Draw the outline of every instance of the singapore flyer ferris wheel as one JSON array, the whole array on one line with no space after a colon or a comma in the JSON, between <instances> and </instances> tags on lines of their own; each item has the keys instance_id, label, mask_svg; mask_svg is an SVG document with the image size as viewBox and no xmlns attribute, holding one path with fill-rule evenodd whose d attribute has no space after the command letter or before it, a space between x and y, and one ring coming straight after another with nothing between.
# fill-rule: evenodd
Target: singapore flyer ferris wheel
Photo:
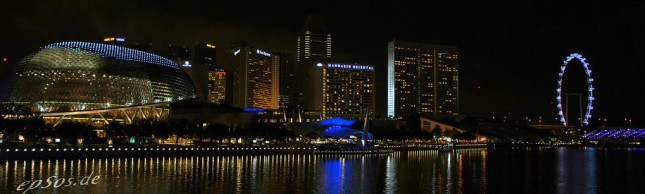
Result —
<instances>
[{"instance_id":1,"label":"singapore flyer ferris wheel","mask_svg":"<svg viewBox=\"0 0 645 194\"><path fill-rule=\"evenodd\" d=\"M563 108L562 82L563 80L565 70L567 66L571 61L575 59L581 62L584 68L587 80L587 87L588 93L586 111L584 112L584 116L582 116L582 112L581 110L580 126L588 125L588 122L591 117L591 112L593 109L592 103L594 99L593 92L594 88L592 84L593 80L591 76L591 71L589 67L589 63L587 63L585 58L581 55L577 53L572 53L564 60L560 70L558 82L557 95L556 99L557 101L558 114L560 122L565 126L569 125L567 121L568 118L565 115ZM565 98L569 97L567 95Z\"/></svg>"}]
</instances>

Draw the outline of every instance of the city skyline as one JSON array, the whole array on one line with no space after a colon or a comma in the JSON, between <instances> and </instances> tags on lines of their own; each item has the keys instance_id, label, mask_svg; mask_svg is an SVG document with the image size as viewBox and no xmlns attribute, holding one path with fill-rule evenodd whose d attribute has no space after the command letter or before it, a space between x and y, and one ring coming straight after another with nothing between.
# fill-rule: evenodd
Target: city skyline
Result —
<instances>
[{"instance_id":1,"label":"city skyline","mask_svg":"<svg viewBox=\"0 0 645 194\"><path fill-rule=\"evenodd\" d=\"M595 118L607 118L616 121L625 117L640 118L645 114L640 108L644 103L638 99L640 91L637 80L643 48L635 46L643 42L643 38L635 35L643 32L642 21L637 17L628 17L628 13L637 12L643 9L642 3L634 2L616 6L610 3L605 4L612 9L599 9L602 5L565 3L558 4L544 3L532 4L520 2L501 6L490 5L482 2L465 4L438 2L425 2L419 4L430 5L432 14L421 12L412 5L395 4L390 6L357 2L347 4L344 8L336 8L330 3L314 3L314 8L298 9L304 7L303 3L259 3L241 11L244 13L256 12L267 17L234 16L220 7L232 8L242 6L235 3L225 3L211 12L197 11L193 13L186 10L205 10L198 8L207 4L187 4L188 8L178 9L162 17L173 6L162 4L142 7L144 3L133 2L123 6L122 15L100 11L92 12L61 12L45 17L37 10L53 7L63 9L71 9L43 2L22 2L7 11L11 17L1 19L10 30L4 32L9 37L19 37L0 40L0 55L7 56L9 64L25 56L39 46L59 41L84 40L96 42L106 37L121 36L137 42L151 42L154 50L163 49L164 45L173 44L189 46L197 42L213 42L219 45L237 41L246 41L263 49L293 51L300 31L308 14L319 13L324 17L334 39L334 56L341 62L374 65L376 74L377 113L384 114L386 61L386 45L388 41L399 40L457 46L460 51L460 112L467 115L502 116L509 113L518 117L529 116L555 117L557 112L554 104L558 68L562 59L570 53L577 52L586 56L597 82ZM419 18L431 18L436 15L451 15L443 20L435 20L432 27L417 26L412 23ZM37 34L30 25L39 25L52 28L48 34ZM277 14L269 15L261 7L271 7ZM151 29L171 29L159 34L151 33ZM100 4L84 3L80 7L96 7ZM264 22L267 18L279 21L271 24ZM46 22L55 20L69 21L64 23ZM634 95L619 95L633 90ZM488 17L486 21L478 21L478 17ZM145 25L141 20L154 21ZM150 19L159 17L166 22ZM141 11L130 11L139 6ZM115 5L99 5L108 8ZM351 22L342 18L354 18Z\"/></svg>"},{"instance_id":2,"label":"city skyline","mask_svg":"<svg viewBox=\"0 0 645 194\"><path fill-rule=\"evenodd\" d=\"M645 93L641 79L645 66L645 1L510 1L506 2L422 1L153 1L131 0L94 1L80 0L46 1L27 0L2 3L0 38L0 193L418 193L643 193L645 153Z\"/></svg>"}]
</instances>

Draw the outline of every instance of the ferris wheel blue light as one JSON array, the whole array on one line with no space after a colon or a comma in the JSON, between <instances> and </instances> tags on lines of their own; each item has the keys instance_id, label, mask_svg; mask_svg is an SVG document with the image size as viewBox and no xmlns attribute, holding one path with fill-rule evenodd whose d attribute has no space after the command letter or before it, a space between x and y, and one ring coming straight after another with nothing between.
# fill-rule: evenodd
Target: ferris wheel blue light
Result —
<instances>
[{"instance_id":1,"label":"ferris wheel blue light","mask_svg":"<svg viewBox=\"0 0 645 194\"><path fill-rule=\"evenodd\" d=\"M592 71L589 68L589 63L587 63L585 58L581 55L577 53L573 53L566 57L566 60L563 61L563 65L560 68L561 70L559 74L557 93L556 99L558 103L557 104L559 120L567 127L567 119L564 114L562 106L562 82L566 68L569 62L575 59L579 60L582 64L585 70L585 73L587 77L587 89L589 93L588 97L588 101L584 117L580 119L582 119L582 125L589 125L588 121L591 117L591 110L593 110L592 102L595 99L593 95L593 90L595 89L591 83L595 80L591 76Z\"/></svg>"}]
</instances>

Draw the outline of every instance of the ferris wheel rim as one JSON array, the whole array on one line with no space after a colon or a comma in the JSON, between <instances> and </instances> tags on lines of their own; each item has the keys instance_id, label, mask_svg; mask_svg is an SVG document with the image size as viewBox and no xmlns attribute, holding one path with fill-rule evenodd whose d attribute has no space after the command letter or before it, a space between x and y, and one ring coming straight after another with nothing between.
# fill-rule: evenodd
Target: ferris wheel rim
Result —
<instances>
[{"instance_id":1,"label":"ferris wheel rim","mask_svg":"<svg viewBox=\"0 0 645 194\"><path fill-rule=\"evenodd\" d=\"M571 53L563 62L562 66L560 68L559 79L558 79L557 95L556 99L558 103L557 103L556 107L558 108L558 114L560 122L565 126L567 126L567 122L566 122L568 118L565 117L562 105L562 82L566 68L571 61L575 59L581 62L585 70L585 73L587 77L587 90L589 93L587 97L587 105L585 113L583 118L581 118L581 125L588 125L588 122L591 117L591 112L593 109L593 99L594 101L593 90L595 89L593 86L593 78L591 75L592 71L589 67L589 63L586 62L586 58L584 58L581 54L577 53Z\"/></svg>"}]
</instances>

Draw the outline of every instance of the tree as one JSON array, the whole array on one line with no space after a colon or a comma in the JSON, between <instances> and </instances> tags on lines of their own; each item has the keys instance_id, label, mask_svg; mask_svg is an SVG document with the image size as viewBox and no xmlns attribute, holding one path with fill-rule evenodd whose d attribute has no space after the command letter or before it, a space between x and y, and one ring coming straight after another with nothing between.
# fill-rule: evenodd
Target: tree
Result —
<instances>
[{"instance_id":1,"label":"tree","mask_svg":"<svg viewBox=\"0 0 645 194\"><path fill-rule=\"evenodd\" d=\"M121 124L116 122L112 122L110 123L104 127L106 134L107 137L113 138L117 137L121 137L125 135L125 127Z\"/></svg>"},{"instance_id":2,"label":"tree","mask_svg":"<svg viewBox=\"0 0 645 194\"><path fill-rule=\"evenodd\" d=\"M213 125L208 125L205 130L205 135L209 138L211 143L213 142L213 139L220 139L220 140L229 136L231 134L230 133L227 126L222 124L211 124Z\"/></svg>"},{"instance_id":3,"label":"tree","mask_svg":"<svg viewBox=\"0 0 645 194\"><path fill-rule=\"evenodd\" d=\"M171 130L168 123L159 121L154 121L152 124L153 132L152 132L155 137L162 139L166 139L170 136Z\"/></svg>"},{"instance_id":4,"label":"tree","mask_svg":"<svg viewBox=\"0 0 645 194\"><path fill-rule=\"evenodd\" d=\"M431 136L434 138L439 138L442 134L442 129L438 126L440 125L436 125L434 129L434 130L431 131Z\"/></svg>"},{"instance_id":5,"label":"tree","mask_svg":"<svg viewBox=\"0 0 645 194\"><path fill-rule=\"evenodd\" d=\"M93 129L93 127L85 123L73 122L64 122L58 126L54 128L54 132L56 135L61 137L65 139L70 143L73 143L75 139L82 138L92 139L96 137L96 133Z\"/></svg>"},{"instance_id":6,"label":"tree","mask_svg":"<svg viewBox=\"0 0 645 194\"><path fill-rule=\"evenodd\" d=\"M32 117L28 117L30 118L25 118L17 120L22 124L19 125L23 126L21 133L22 133L27 142L38 143L39 143L40 138L41 140L44 135L45 131L52 127L51 126L47 124L40 118Z\"/></svg>"},{"instance_id":7,"label":"tree","mask_svg":"<svg viewBox=\"0 0 645 194\"><path fill-rule=\"evenodd\" d=\"M33 112L29 106L19 105L12 103L6 104L0 104L0 129L2 129L7 140L17 139L18 136L21 135L29 142L37 142L43 136L43 132L51 128L51 126L46 124L45 123L37 112ZM6 119L5 117L10 117L10 119Z\"/></svg>"},{"instance_id":8,"label":"tree","mask_svg":"<svg viewBox=\"0 0 645 194\"><path fill-rule=\"evenodd\" d=\"M171 132L177 136L176 140L176 144L179 144L179 138L185 138L192 130L190 129L195 128L195 125L191 124L187 119L170 119Z\"/></svg>"},{"instance_id":9,"label":"tree","mask_svg":"<svg viewBox=\"0 0 645 194\"><path fill-rule=\"evenodd\" d=\"M466 140L475 140L476 138L477 137L473 134L469 132L465 132L461 133L456 133L454 136L455 139Z\"/></svg>"},{"instance_id":10,"label":"tree","mask_svg":"<svg viewBox=\"0 0 645 194\"><path fill-rule=\"evenodd\" d=\"M137 138L140 137L140 127L135 124L129 124L124 126L127 138L128 137L133 137Z\"/></svg>"},{"instance_id":11,"label":"tree","mask_svg":"<svg viewBox=\"0 0 645 194\"><path fill-rule=\"evenodd\" d=\"M421 131L418 137L422 139L429 140L433 139L434 138L434 134L430 132L425 131Z\"/></svg>"},{"instance_id":12,"label":"tree","mask_svg":"<svg viewBox=\"0 0 645 194\"><path fill-rule=\"evenodd\" d=\"M453 136L459 132L453 128L454 129L445 130L443 134L443 136L449 137L453 138L451 137L455 137Z\"/></svg>"}]
</instances>

